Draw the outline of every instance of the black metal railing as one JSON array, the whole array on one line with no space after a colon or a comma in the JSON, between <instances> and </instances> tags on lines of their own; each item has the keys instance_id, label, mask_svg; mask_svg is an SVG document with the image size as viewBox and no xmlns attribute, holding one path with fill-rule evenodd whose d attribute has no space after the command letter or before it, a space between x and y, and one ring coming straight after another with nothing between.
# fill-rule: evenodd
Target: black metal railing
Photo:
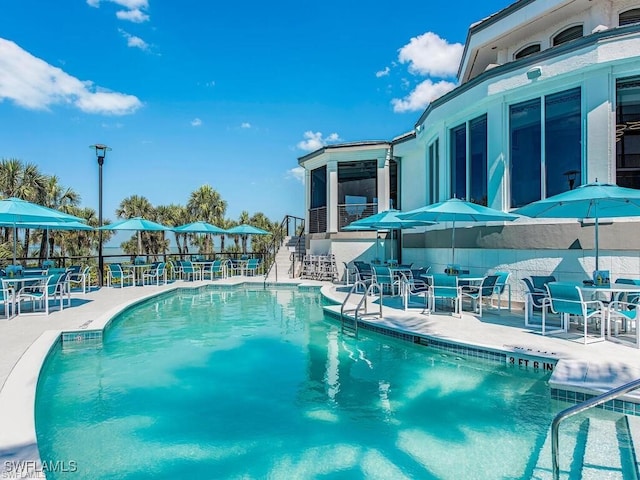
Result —
<instances>
[{"instance_id":1,"label":"black metal railing","mask_svg":"<svg viewBox=\"0 0 640 480\"><path fill-rule=\"evenodd\" d=\"M365 218L377 213L378 205L377 203L350 204L338 204L338 229L341 230L346 226L353 222L362 218Z\"/></svg>"},{"instance_id":2,"label":"black metal railing","mask_svg":"<svg viewBox=\"0 0 640 480\"><path fill-rule=\"evenodd\" d=\"M322 207L309 209L308 215L309 217L309 222L308 229L309 233L325 233L327 230L327 207L326 206Z\"/></svg>"}]
</instances>

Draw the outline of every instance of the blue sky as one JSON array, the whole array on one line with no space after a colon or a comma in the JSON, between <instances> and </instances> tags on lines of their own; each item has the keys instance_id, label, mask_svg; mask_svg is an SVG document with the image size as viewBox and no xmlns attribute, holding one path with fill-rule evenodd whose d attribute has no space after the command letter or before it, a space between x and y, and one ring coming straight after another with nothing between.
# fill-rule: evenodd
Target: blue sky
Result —
<instances>
[{"instance_id":1,"label":"blue sky","mask_svg":"<svg viewBox=\"0 0 640 480\"><path fill-rule=\"evenodd\" d=\"M42 172L59 177L61 183L80 192L82 205L98 209L98 166L89 144L104 143L111 147L104 166L104 217L113 220L119 201L133 194L145 195L153 205L186 204L190 193L205 183L214 187L228 203L227 218L236 219L242 211L262 212L275 222L287 214L304 215L304 189L297 158L326 144L367 140L388 140L411 129L429 101L453 88L458 63L469 25L509 5L507 0L463 0L453 6L447 2L375 2L331 0L317 4L302 1L264 2L213 2L202 0L68 0L61 2L22 0L4 3L0 17L0 158L14 158L39 165Z\"/></svg>"}]
</instances>

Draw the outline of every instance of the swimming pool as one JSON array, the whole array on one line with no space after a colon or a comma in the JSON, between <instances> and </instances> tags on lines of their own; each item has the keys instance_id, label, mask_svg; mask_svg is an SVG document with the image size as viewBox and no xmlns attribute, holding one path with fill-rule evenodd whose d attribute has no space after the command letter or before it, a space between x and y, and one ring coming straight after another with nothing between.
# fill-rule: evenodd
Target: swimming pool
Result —
<instances>
[{"instance_id":1,"label":"swimming pool","mask_svg":"<svg viewBox=\"0 0 640 480\"><path fill-rule=\"evenodd\" d=\"M145 302L121 314L106 332L101 346L57 349L44 366L37 392L36 421L40 454L44 461L74 461L79 471L67 474L49 473L48 478L243 478L428 478L449 479L476 478L529 478L553 416L562 405L550 399L545 375L483 360L462 358L413 344L363 332L358 339L341 334L338 324L323 316L320 293L293 289L261 289L245 287L176 293Z\"/></svg>"}]
</instances>

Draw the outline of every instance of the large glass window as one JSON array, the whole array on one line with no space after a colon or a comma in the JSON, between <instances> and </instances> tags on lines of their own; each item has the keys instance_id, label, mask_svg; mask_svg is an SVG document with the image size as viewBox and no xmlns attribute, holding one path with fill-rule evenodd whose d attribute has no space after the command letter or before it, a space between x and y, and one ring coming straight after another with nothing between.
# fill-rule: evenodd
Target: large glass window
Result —
<instances>
[{"instance_id":1,"label":"large glass window","mask_svg":"<svg viewBox=\"0 0 640 480\"><path fill-rule=\"evenodd\" d=\"M429 161L429 182L430 186L429 193L429 204L437 203L440 199L439 192L439 139L436 140L430 144L428 149Z\"/></svg>"},{"instance_id":2,"label":"large glass window","mask_svg":"<svg viewBox=\"0 0 640 480\"><path fill-rule=\"evenodd\" d=\"M519 207L540 199L555 195L573 188L581 183L582 150L581 105L581 92L580 87L537 99L510 106L510 155L511 177L511 207Z\"/></svg>"},{"instance_id":3,"label":"large glass window","mask_svg":"<svg viewBox=\"0 0 640 480\"><path fill-rule=\"evenodd\" d=\"M545 97L545 142L546 198L576 187L580 184L582 151L581 140L582 136L581 121L581 96L580 87L572 90L551 95Z\"/></svg>"},{"instance_id":4,"label":"large glass window","mask_svg":"<svg viewBox=\"0 0 640 480\"><path fill-rule=\"evenodd\" d=\"M486 206L487 204L487 117L484 115L469 122L469 129L470 175L470 194L469 201Z\"/></svg>"},{"instance_id":5,"label":"large glass window","mask_svg":"<svg viewBox=\"0 0 640 480\"><path fill-rule=\"evenodd\" d=\"M540 99L537 99L510 106L510 136L511 180L511 207L519 207L537 200L541 199L541 104Z\"/></svg>"},{"instance_id":6,"label":"large glass window","mask_svg":"<svg viewBox=\"0 0 640 480\"><path fill-rule=\"evenodd\" d=\"M345 226L354 221L371 215L377 212L377 160L368 160L366 161L344 162L338 162L338 202L339 228L341 229Z\"/></svg>"},{"instance_id":7,"label":"large glass window","mask_svg":"<svg viewBox=\"0 0 640 480\"><path fill-rule=\"evenodd\" d=\"M450 191L451 197L462 199L467 199L466 184L466 171L467 173L466 151L467 147L466 142L466 123L455 128L450 131L450 140L451 144L450 148L451 162L451 182Z\"/></svg>"},{"instance_id":8,"label":"large glass window","mask_svg":"<svg viewBox=\"0 0 640 480\"><path fill-rule=\"evenodd\" d=\"M621 186L640 189L640 76L618 80L616 91L617 95L616 112L616 183Z\"/></svg>"},{"instance_id":9,"label":"large glass window","mask_svg":"<svg viewBox=\"0 0 640 480\"><path fill-rule=\"evenodd\" d=\"M327 203L327 191L326 166L321 167L311 171L311 204L310 208L316 208L325 207Z\"/></svg>"}]
</instances>

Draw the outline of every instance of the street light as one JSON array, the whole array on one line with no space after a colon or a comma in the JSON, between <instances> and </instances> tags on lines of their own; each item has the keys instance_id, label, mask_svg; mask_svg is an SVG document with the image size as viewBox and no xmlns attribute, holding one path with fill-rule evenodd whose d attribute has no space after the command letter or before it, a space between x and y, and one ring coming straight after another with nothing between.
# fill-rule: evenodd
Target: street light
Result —
<instances>
[{"instance_id":1,"label":"street light","mask_svg":"<svg viewBox=\"0 0 640 480\"><path fill-rule=\"evenodd\" d=\"M111 148L102 144L96 144L89 147L89 148L94 149L97 158L99 169L99 193L98 191L99 198L98 219L99 227L103 227L102 206L103 197L102 188L103 183L102 176L102 168L107 151L111 151ZM101 288L103 284L103 269L104 265L103 258L103 233L101 229L98 232L99 237L98 254L98 284Z\"/></svg>"}]
</instances>

